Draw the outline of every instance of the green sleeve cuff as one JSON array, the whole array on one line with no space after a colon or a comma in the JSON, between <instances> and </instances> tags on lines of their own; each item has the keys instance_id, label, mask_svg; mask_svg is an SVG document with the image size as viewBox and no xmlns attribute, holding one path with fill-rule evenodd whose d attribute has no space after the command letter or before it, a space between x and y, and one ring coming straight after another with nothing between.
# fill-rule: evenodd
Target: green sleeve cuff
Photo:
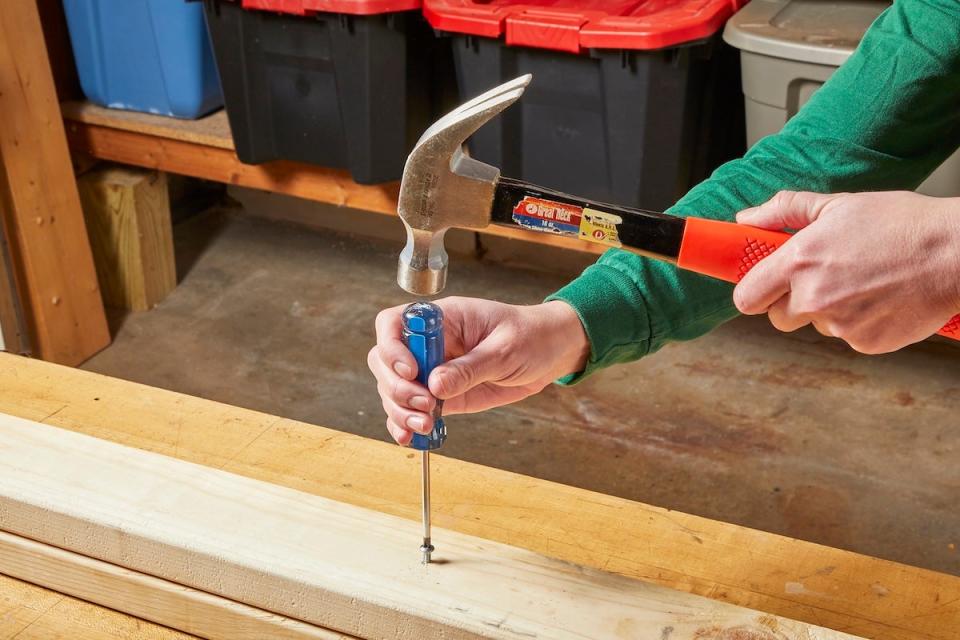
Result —
<instances>
[{"instance_id":1,"label":"green sleeve cuff","mask_svg":"<svg viewBox=\"0 0 960 640\"><path fill-rule=\"evenodd\" d=\"M647 312L647 305L635 280L616 265L607 263L605 258L618 250L610 250L595 264L588 267L581 276L548 297L545 301L558 300L566 302L577 312L591 345L591 352L585 370L558 379L557 384L568 385L578 382L595 371L615 363L636 360L648 353L651 335L650 318ZM623 336L630 336L630 341L625 343L618 340Z\"/></svg>"}]
</instances>

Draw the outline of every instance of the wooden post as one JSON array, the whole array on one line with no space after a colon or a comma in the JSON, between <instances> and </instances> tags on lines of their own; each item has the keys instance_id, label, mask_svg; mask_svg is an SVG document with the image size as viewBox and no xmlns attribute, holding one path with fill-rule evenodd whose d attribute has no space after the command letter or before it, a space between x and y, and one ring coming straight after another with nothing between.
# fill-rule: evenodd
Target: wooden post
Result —
<instances>
[{"instance_id":1,"label":"wooden post","mask_svg":"<svg viewBox=\"0 0 960 640\"><path fill-rule=\"evenodd\" d=\"M88 172L77 181L102 295L106 306L140 311L150 309L165 298L176 285L176 276L166 175L160 172L124 167L109 167Z\"/></svg>"},{"instance_id":2,"label":"wooden post","mask_svg":"<svg viewBox=\"0 0 960 640\"><path fill-rule=\"evenodd\" d=\"M0 2L0 174L0 205L10 241L17 277L25 293L28 323L39 358L75 366L104 347L110 339L66 142L64 128L35 1L24 1Z\"/></svg>"}]
</instances>

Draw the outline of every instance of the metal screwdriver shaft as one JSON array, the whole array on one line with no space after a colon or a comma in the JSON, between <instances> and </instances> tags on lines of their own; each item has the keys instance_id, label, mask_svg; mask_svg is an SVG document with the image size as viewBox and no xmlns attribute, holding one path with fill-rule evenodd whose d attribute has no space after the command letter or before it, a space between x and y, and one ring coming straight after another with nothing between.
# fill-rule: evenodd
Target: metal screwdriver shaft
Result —
<instances>
[{"instance_id":1,"label":"metal screwdriver shaft","mask_svg":"<svg viewBox=\"0 0 960 640\"><path fill-rule=\"evenodd\" d=\"M417 380L426 387L430 374L435 367L443 362L444 352L443 329L443 313L438 306L425 302L416 302L405 308L402 315L402 338L417 362L418 368ZM414 434L409 446L421 451L423 540L420 548L422 564L430 563L434 548L431 543L430 472L430 451L438 449L442 446L446 438L446 430L442 415L442 403L438 402L433 415L434 424L430 434Z\"/></svg>"},{"instance_id":2,"label":"metal screwdriver shaft","mask_svg":"<svg viewBox=\"0 0 960 640\"><path fill-rule=\"evenodd\" d=\"M435 548L431 545L430 498L430 452L425 450L421 452L422 472L422 512L423 538L421 548L421 564L428 564L431 560L431 555Z\"/></svg>"}]
</instances>

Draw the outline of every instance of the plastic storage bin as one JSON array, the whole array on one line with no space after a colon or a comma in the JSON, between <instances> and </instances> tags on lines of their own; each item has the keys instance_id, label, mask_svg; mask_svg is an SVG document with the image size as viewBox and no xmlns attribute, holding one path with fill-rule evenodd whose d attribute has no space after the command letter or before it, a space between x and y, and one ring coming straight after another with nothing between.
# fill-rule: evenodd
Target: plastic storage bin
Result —
<instances>
[{"instance_id":1,"label":"plastic storage bin","mask_svg":"<svg viewBox=\"0 0 960 640\"><path fill-rule=\"evenodd\" d=\"M853 52L868 27L892 3L881 0L837 0L830 2L811 0L753 0L728 21L723 38L741 51L742 78L745 107L747 144L752 145L765 136L778 132L812 95ZM918 188L918 192L938 196L960 196L960 151L952 156Z\"/></svg>"},{"instance_id":2,"label":"plastic storage bin","mask_svg":"<svg viewBox=\"0 0 960 640\"><path fill-rule=\"evenodd\" d=\"M223 100L200 5L177 0L64 0L63 4L82 89L89 100L107 107L155 113L183 118L196 118L222 106Z\"/></svg>"},{"instance_id":3,"label":"plastic storage bin","mask_svg":"<svg viewBox=\"0 0 960 640\"><path fill-rule=\"evenodd\" d=\"M533 80L520 102L480 129L468 142L473 157L500 167L504 174L599 200L656 209L667 207L714 167L743 151L742 108L736 51L723 44L718 33L725 21L745 0L660 0L656 2L581 0L516 3L512 0L424 0L424 14L435 29L452 37L459 92L463 100L523 73L533 73Z\"/></svg>"},{"instance_id":4,"label":"plastic storage bin","mask_svg":"<svg viewBox=\"0 0 960 640\"><path fill-rule=\"evenodd\" d=\"M369 184L399 179L409 150L437 114L434 78L445 60L441 46L417 10L418 0L205 0L206 15L226 99L226 107L239 159L251 165L281 158L349 170L356 181ZM446 48L447 67L453 66Z\"/></svg>"}]
</instances>

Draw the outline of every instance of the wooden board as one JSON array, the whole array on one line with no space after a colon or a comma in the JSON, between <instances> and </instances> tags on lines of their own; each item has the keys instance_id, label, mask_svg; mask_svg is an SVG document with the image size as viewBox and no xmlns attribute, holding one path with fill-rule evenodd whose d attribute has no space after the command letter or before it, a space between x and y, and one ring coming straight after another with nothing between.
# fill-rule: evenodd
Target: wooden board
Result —
<instances>
[{"instance_id":1,"label":"wooden board","mask_svg":"<svg viewBox=\"0 0 960 640\"><path fill-rule=\"evenodd\" d=\"M348 172L295 162L278 161L257 165L242 164L236 157L225 115L222 111L192 123L148 114L139 114L106 109L83 103L70 102L63 106L71 149L102 159L290 195L321 202L395 216L399 189L399 182L376 185L359 185L352 180ZM606 248L598 244L495 225L483 230L483 234L592 254L602 254Z\"/></svg>"},{"instance_id":2,"label":"wooden board","mask_svg":"<svg viewBox=\"0 0 960 640\"><path fill-rule=\"evenodd\" d=\"M118 109L105 108L86 101L69 101L60 105L64 118L70 121L81 122L144 134L158 138L178 140L221 149L234 150L232 135L225 110L218 110L204 117L194 120L181 119Z\"/></svg>"},{"instance_id":3,"label":"wooden board","mask_svg":"<svg viewBox=\"0 0 960 640\"><path fill-rule=\"evenodd\" d=\"M3 213L20 279L28 301L28 320L36 351L42 358L73 365L78 364L108 344L110 340L66 143L63 125L35 1L0 2L0 161L0 209Z\"/></svg>"},{"instance_id":4,"label":"wooden board","mask_svg":"<svg viewBox=\"0 0 960 640\"><path fill-rule=\"evenodd\" d=\"M259 640L267 637L273 640L351 640L348 636L279 616L223 598L24 538L0 531L0 566L4 574L117 610L210 640Z\"/></svg>"},{"instance_id":5,"label":"wooden board","mask_svg":"<svg viewBox=\"0 0 960 640\"><path fill-rule=\"evenodd\" d=\"M955 640L960 623L960 582L959 578L476 465L434 455L434 523L445 528L522 547L549 556L866 637L887 640ZM0 411L233 472L416 521L419 517L419 464L413 452L333 430L46 363L0 354Z\"/></svg>"},{"instance_id":6,"label":"wooden board","mask_svg":"<svg viewBox=\"0 0 960 640\"><path fill-rule=\"evenodd\" d=\"M416 523L221 471L10 416L0 415L0 448L6 462L0 469L0 522L5 531L309 623L365 638L419 639L429 637L462 638L625 638L656 634L678 640L730 635L787 640L849 640L849 636L548 558L524 550L449 531L436 531L436 563L420 565ZM113 608L124 610L130 592L118 590L102 594ZM82 570L75 579L94 582L99 576ZM171 626L184 623L182 615L159 621ZM148 587L132 597L150 598Z\"/></svg>"},{"instance_id":7,"label":"wooden board","mask_svg":"<svg viewBox=\"0 0 960 640\"><path fill-rule=\"evenodd\" d=\"M77 182L104 302L106 306L137 311L148 310L163 300L176 286L176 271L166 173L127 167L105 167L85 174Z\"/></svg>"},{"instance_id":8,"label":"wooden board","mask_svg":"<svg viewBox=\"0 0 960 640\"><path fill-rule=\"evenodd\" d=\"M19 580L0 575L0 640L194 640L198 637L159 625Z\"/></svg>"}]
</instances>

